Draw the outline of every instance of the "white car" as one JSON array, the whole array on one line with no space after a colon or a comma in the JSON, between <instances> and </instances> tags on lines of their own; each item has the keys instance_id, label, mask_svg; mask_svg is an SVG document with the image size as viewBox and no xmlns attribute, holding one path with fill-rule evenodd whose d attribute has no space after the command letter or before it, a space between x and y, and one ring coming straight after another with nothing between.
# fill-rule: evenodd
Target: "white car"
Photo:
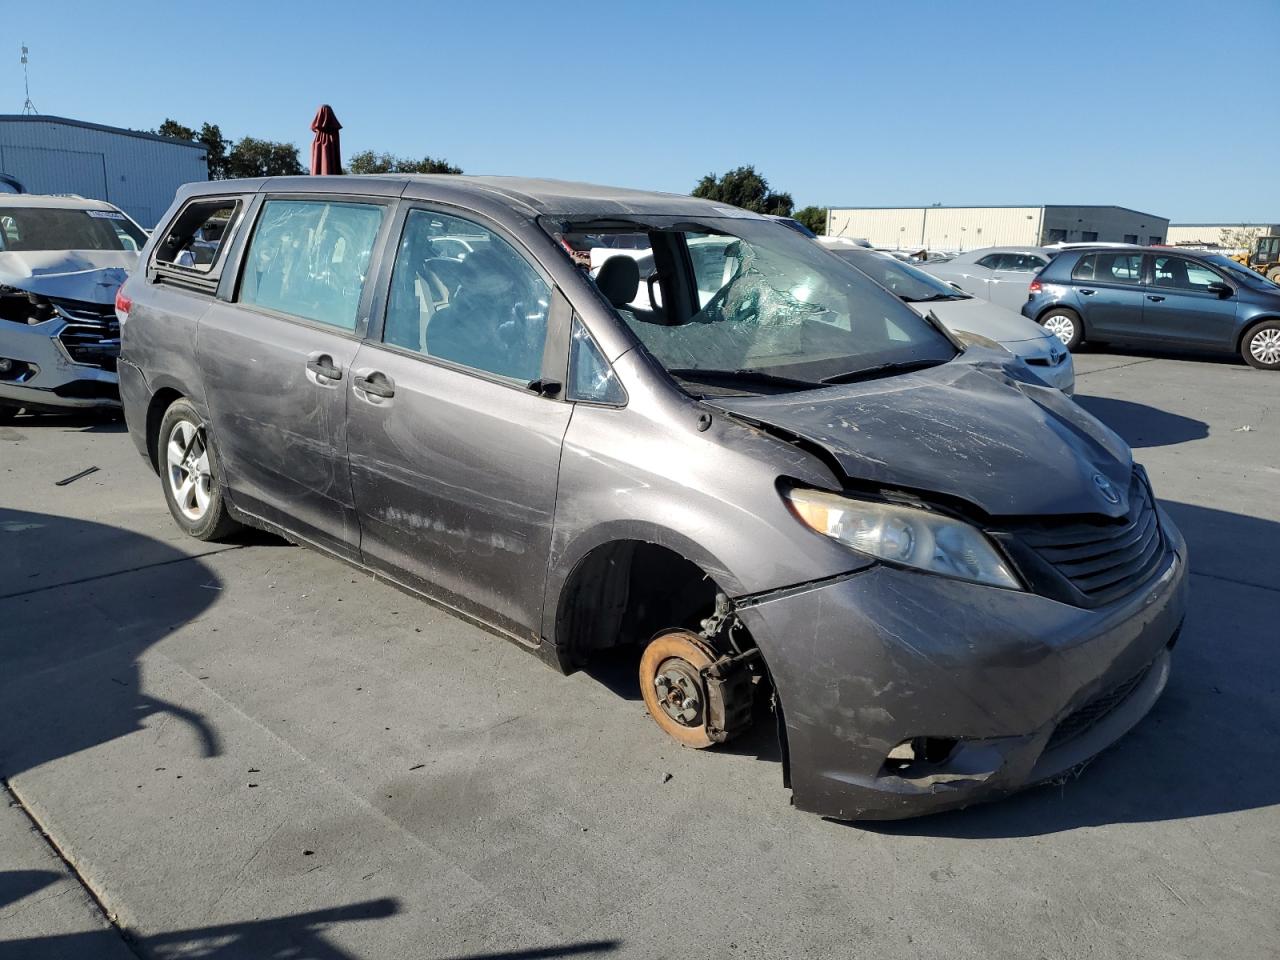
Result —
<instances>
[{"instance_id":1,"label":"white car","mask_svg":"<svg viewBox=\"0 0 1280 960\"><path fill-rule=\"evenodd\" d=\"M894 293L921 315L931 313L955 335L973 334L995 342L1023 361L1041 380L1068 395L1074 394L1074 366L1070 353L1060 341L1033 321L984 299L966 293L932 275L883 253L857 248L830 248L833 253Z\"/></svg>"},{"instance_id":2,"label":"white car","mask_svg":"<svg viewBox=\"0 0 1280 960\"><path fill-rule=\"evenodd\" d=\"M0 193L0 424L11 419L21 410L43 412L74 408L119 408L116 362L120 345L120 330L114 307L117 289L134 267L147 238L143 229L110 203L74 197Z\"/></svg>"}]
</instances>

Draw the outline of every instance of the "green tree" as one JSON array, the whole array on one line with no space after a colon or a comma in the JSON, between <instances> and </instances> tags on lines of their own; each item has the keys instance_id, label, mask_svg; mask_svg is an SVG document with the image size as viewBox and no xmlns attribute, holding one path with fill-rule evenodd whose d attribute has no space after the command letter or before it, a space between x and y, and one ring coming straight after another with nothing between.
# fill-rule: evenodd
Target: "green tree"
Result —
<instances>
[{"instance_id":1,"label":"green tree","mask_svg":"<svg viewBox=\"0 0 1280 960\"><path fill-rule=\"evenodd\" d=\"M210 180L226 179L229 175L227 171L227 150L231 145L222 135L219 126L215 124L204 123L198 132L192 128L173 120L167 118L155 132L159 135L198 143L205 147Z\"/></svg>"},{"instance_id":2,"label":"green tree","mask_svg":"<svg viewBox=\"0 0 1280 960\"><path fill-rule=\"evenodd\" d=\"M825 232L827 224L827 208L809 205L793 213L794 218L815 233L821 235Z\"/></svg>"},{"instance_id":3,"label":"green tree","mask_svg":"<svg viewBox=\"0 0 1280 960\"><path fill-rule=\"evenodd\" d=\"M297 147L291 144L276 142L247 136L234 143L226 157L225 178L246 178L272 176L298 175L307 173L300 161Z\"/></svg>"},{"instance_id":4,"label":"green tree","mask_svg":"<svg viewBox=\"0 0 1280 960\"><path fill-rule=\"evenodd\" d=\"M776 193L770 190L767 180L749 164L732 170L721 176L711 173L702 178L692 192L693 196L725 203L758 213L785 216L790 215L793 205L792 197L786 193Z\"/></svg>"},{"instance_id":5,"label":"green tree","mask_svg":"<svg viewBox=\"0 0 1280 960\"><path fill-rule=\"evenodd\" d=\"M366 150L352 155L347 163L347 172L354 174L421 173L461 174L462 170L442 159L437 159L427 156L419 160Z\"/></svg>"}]
</instances>

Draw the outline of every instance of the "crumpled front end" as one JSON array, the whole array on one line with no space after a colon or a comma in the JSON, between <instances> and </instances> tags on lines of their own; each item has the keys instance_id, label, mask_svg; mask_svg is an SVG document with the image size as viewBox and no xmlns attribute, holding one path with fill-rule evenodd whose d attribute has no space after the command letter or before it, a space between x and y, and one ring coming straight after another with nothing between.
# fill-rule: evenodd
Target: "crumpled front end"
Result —
<instances>
[{"instance_id":1,"label":"crumpled front end","mask_svg":"<svg viewBox=\"0 0 1280 960\"><path fill-rule=\"evenodd\" d=\"M36 411L120 406L116 368L120 347L120 330L112 302L96 302L59 298L31 292L9 284L0 284L0 404Z\"/></svg>"},{"instance_id":2,"label":"crumpled front end","mask_svg":"<svg viewBox=\"0 0 1280 960\"><path fill-rule=\"evenodd\" d=\"M742 601L738 611L765 655L782 706L794 804L801 809L842 820L902 818L967 806L1066 774L1115 742L1145 715L1162 692L1169 673L1170 653L1187 608L1186 545L1168 517L1161 512L1162 555L1122 596L1092 608L1038 594L971 584L881 564L843 578Z\"/></svg>"}]
</instances>

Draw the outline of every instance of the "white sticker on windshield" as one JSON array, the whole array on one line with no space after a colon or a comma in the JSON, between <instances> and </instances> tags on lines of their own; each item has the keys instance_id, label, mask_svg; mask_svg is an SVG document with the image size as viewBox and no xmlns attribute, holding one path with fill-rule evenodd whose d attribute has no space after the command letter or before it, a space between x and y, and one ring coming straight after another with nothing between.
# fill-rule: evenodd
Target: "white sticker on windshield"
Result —
<instances>
[{"instance_id":1,"label":"white sticker on windshield","mask_svg":"<svg viewBox=\"0 0 1280 960\"><path fill-rule=\"evenodd\" d=\"M127 219L122 213L115 211L93 210L87 210L86 212L90 217L95 218L121 220Z\"/></svg>"}]
</instances>

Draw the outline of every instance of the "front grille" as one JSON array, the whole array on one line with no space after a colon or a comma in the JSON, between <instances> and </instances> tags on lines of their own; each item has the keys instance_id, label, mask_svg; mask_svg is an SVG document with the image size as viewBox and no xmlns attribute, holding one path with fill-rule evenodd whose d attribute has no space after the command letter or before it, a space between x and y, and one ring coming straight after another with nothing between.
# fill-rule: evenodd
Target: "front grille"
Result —
<instances>
[{"instance_id":1,"label":"front grille","mask_svg":"<svg viewBox=\"0 0 1280 960\"><path fill-rule=\"evenodd\" d=\"M55 302L56 308L67 324L58 336L68 354L74 362L95 366L108 371L115 371L120 349L120 328L112 307L104 305L72 304Z\"/></svg>"},{"instance_id":2,"label":"front grille","mask_svg":"<svg viewBox=\"0 0 1280 960\"><path fill-rule=\"evenodd\" d=\"M1065 718L1056 728L1047 743L1045 750L1047 752L1062 746L1086 733L1125 701L1142 682L1150 669L1149 665L1137 675L1106 691L1088 702Z\"/></svg>"},{"instance_id":3,"label":"front grille","mask_svg":"<svg viewBox=\"0 0 1280 960\"><path fill-rule=\"evenodd\" d=\"M1124 517L1077 521L1059 525L1047 525L1012 532L1012 538L1024 546L1023 561L1031 559L1033 563L1020 562L1019 567L1048 568L1069 584L1071 591L1060 599L1070 599L1087 606L1098 606L1125 596L1147 580L1161 564L1167 552L1167 544L1160 529L1154 503L1145 480L1136 470L1129 491L1129 511ZM1035 576L1034 568L1028 578L1034 583L1044 578ZM1057 596L1062 592L1050 589L1042 592Z\"/></svg>"}]
</instances>

